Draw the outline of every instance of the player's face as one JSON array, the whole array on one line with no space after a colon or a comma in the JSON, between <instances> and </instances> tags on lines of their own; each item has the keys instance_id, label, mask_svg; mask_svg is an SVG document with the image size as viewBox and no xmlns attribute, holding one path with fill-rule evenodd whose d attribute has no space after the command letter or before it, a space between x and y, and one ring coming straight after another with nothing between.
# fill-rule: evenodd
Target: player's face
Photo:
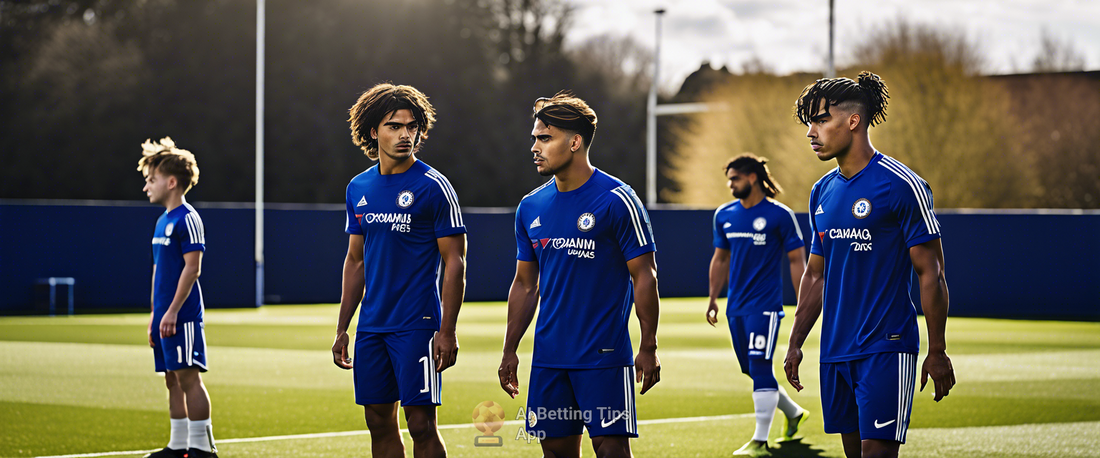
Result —
<instances>
[{"instance_id":1,"label":"player's face","mask_svg":"<svg viewBox=\"0 0 1100 458\"><path fill-rule=\"evenodd\" d=\"M531 133L533 142L531 149L533 160L538 172L541 176L550 176L569 167L572 162L574 153L571 149L571 135L555 127L546 125L542 120L536 119Z\"/></svg>"},{"instance_id":2,"label":"player's face","mask_svg":"<svg viewBox=\"0 0 1100 458\"><path fill-rule=\"evenodd\" d=\"M380 153L397 162L402 162L413 156L413 148L418 138L417 134L419 126L417 121L410 109L400 109L386 115L382 120L377 128L372 129L371 134L373 138L377 139Z\"/></svg>"},{"instance_id":3,"label":"player's face","mask_svg":"<svg viewBox=\"0 0 1100 458\"><path fill-rule=\"evenodd\" d=\"M156 204L163 204L168 198L170 189L169 184L170 179L174 181L174 177L164 175L155 169L146 177L144 189L150 202Z\"/></svg>"},{"instance_id":4,"label":"player's face","mask_svg":"<svg viewBox=\"0 0 1100 458\"><path fill-rule=\"evenodd\" d=\"M813 118L809 124L806 136L810 139L811 146L820 161L831 160L846 153L851 145L853 136L849 124L850 115L841 111L839 107L834 106L830 107L830 114L824 116L826 100L822 100L817 112L819 114Z\"/></svg>"},{"instance_id":5,"label":"player's face","mask_svg":"<svg viewBox=\"0 0 1100 458\"><path fill-rule=\"evenodd\" d=\"M739 173L736 169L730 168L727 172L727 176L728 180L727 185L731 190L733 196L739 199L745 199L751 194L755 181L755 174L747 174Z\"/></svg>"}]
</instances>

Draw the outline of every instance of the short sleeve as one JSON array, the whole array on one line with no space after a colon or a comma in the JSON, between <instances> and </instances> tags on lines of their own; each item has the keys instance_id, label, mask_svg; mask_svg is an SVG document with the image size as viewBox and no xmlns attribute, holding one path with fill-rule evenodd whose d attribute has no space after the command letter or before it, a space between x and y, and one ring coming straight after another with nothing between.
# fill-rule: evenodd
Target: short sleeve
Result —
<instances>
[{"instance_id":1,"label":"short sleeve","mask_svg":"<svg viewBox=\"0 0 1100 458\"><path fill-rule=\"evenodd\" d=\"M349 184L346 193L346 215L345 232L349 234L359 235L363 235L360 219L361 215L356 214L355 211L358 201L353 199L351 192L351 184ZM360 196L361 199L365 201L365 196Z\"/></svg>"},{"instance_id":2,"label":"short sleeve","mask_svg":"<svg viewBox=\"0 0 1100 458\"><path fill-rule=\"evenodd\" d=\"M205 232L202 220L198 213L193 211L186 214L182 221L183 230L178 232L181 244L181 252L184 253L195 251L205 251Z\"/></svg>"},{"instance_id":3,"label":"short sleeve","mask_svg":"<svg viewBox=\"0 0 1100 458\"><path fill-rule=\"evenodd\" d=\"M780 206L781 213L778 219L778 228L781 239L783 240L785 252L789 252L796 249L805 247L804 239L794 213L792 210L784 206Z\"/></svg>"},{"instance_id":4,"label":"short sleeve","mask_svg":"<svg viewBox=\"0 0 1100 458\"><path fill-rule=\"evenodd\" d=\"M815 255L824 256L822 243L822 239L817 228L816 219L816 213L815 209L819 207L817 203L820 183L819 181L811 191L809 203L809 220L812 233L811 234L811 242L810 253Z\"/></svg>"},{"instance_id":5,"label":"short sleeve","mask_svg":"<svg viewBox=\"0 0 1100 458\"><path fill-rule=\"evenodd\" d=\"M712 220L712 242L714 247L717 248L729 250L730 248L729 242L725 235L724 230L719 225L719 214L725 206L718 208L714 213Z\"/></svg>"},{"instance_id":6,"label":"short sleeve","mask_svg":"<svg viewBox=\"0 0 1100 458\"><path fill-rule=\"evenodd\" d=\"M890 196L892 211L896 217L908 247L912 247L941 237L940 226L933 210L933 199L931 189L924 180L911 173L903 173L900 182L896 180L891 182L891 191Z\"/></svg>"},{"instance_id":7,"label":"short sleeve","mask_svg":"<svg viewBox=\"0 0 1100 458\"><path fill-rule=\"evenodd\" d=\"M517 260L529 262L533 262L537 261L537 255L535 251L534 245L538 241L532 241L529 236L526 228L521 217L520 209L517 208L515 220L515 234L517 246Z\"/></svg>"},{"instance_id":8,"label":"short sleeve","mask_svg":"<svg viewBox=\"0 0 1100 458\"><path fill-rule=\"evenodd\" d=\"M614 196L611 201L609 214L612 218L611 225L625 259L629 260L649 252L655 251L655 243L653 239L650 221L647 213L634 191L627 186L621 186L610 191Z\"/></svg>"},{"instance_id":9,"label":"short sleeve","mask_svg":"<svg viewBox=\"0 0 1100 458\"><path fill-rule=\"evenodd\" d=\"M458 200L457 194L446 177L433 169L427 172L426 176L433 181L433 200L432 204L434 229L436 238L440 238L467 232L464 223Z\"/></svg>"}]
</instances>

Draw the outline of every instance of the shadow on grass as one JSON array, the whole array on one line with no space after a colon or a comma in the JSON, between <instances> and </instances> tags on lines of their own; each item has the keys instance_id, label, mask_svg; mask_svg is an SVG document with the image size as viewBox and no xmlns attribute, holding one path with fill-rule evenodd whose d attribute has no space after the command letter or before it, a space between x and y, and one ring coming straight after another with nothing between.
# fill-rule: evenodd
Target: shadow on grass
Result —
<instances>
[{"instance_id":1,"label":"shadow on grass","mask_svg":"<svg viewBox=\"0 0 1100 458\"><path fill-rule=\"evenodd\" d=\"M800 439L778 444L771 448L772 457L797 457L801 458L810 457L825 457L824 450L814 449L812 445L805 443Z\"/></svg>"}]
</instances>

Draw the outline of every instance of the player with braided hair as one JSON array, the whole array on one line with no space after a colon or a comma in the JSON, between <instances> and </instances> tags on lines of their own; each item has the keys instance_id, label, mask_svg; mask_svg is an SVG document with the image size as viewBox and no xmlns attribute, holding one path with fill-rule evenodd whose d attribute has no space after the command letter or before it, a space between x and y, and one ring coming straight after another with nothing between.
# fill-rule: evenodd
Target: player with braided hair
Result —
<instances>
[{"instance_id":1,"label":"player with braided hair","mask_svg":"<svg viewBox=\"0 0 1100 458\"><path fill-rule=\"evenodd\" d=\"M714 251L709 270L710 298L706 319L713 327L718 321L718 296L728 279L726 314L734 350L742 372L753 379L753 399L756 415L756 428L752 439L735 452L734 456L766 456L768 452L768 434L777 407L785 414L786 424L779 441L791 441L810 414L794 402L777 382L773 371L772 362L780 321L784 315L782 270L785 257L789 262L791 278L797 281L802 275L805 265L805 243L792 209L773 199L781 190L768 169L766 159L750 154L744 154L728 161L725 168L729 188L737 199L721 206L715 212L712 227Z\"/></svg>"},{"instance_id":2,"label":"player with braided hair","mask_svg":"<svg viewBox=\"0 0 1100 458\"><path fill-rule=\"evenodd\" d=\"M941 241L941 228L933 209L933 197L929 184L904 164L875 150L869 139L869 128L884 122L889 90L878 75L864 71L854 81L847 78L820 79L804 89L795 104L796 119L807 125L811 147L821 161L836 159L838 166L813 185L810 197L810 223L813 233L810 258L800 284L797 307L784 366L788 382L800 391L803 387L798 374L803 355L801 348L817 319L822 316L820 368L821 395L825 433L841 433L846 457L896 457L906 437L914 392L920 338L916 318L916 309L909 296L911 271L919 278L921 305L927 323L929 350L921 371L921 390L931 375L937 402L947 395L956 382L950 359L946 353L945 330L949 303Z\"/></svg>"}]
</instances>

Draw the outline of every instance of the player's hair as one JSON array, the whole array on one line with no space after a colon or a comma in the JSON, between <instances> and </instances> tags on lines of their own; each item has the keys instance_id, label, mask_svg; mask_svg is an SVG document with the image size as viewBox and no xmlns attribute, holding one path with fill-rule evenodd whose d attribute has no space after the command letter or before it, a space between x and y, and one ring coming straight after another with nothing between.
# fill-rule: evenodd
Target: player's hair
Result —
<instances>
[{"instance_id":1,"label":"player's hair","mask_svg":"<svg viewBox=\"0 0 1100 458\"><path fill-rule=\"evenodd\" d=\"M724 169L724 173L728 173L730 169L734 169L739 173L748 174L752 173L756 174L767 197L774 197L783 190L776 181L771 177L766 158L756 156L750 153L745 153L736 157L729 159Z\"/></svg>"},{"instance_id":2,"label":"player's hair","mask_svg":"<svg viewBox=\"0 0 1100 458\"><path fill-rule=\"evenodd\" d=\"M413 142L413 153L419 152L423 140L428 138L428 131L434 126L436 111L429 101L427 96L412 86L381 83L363 93L349 111L349 119L353 143L361 148L369 159L377 161L379 156L378 141L370 136L371 129L376 128L386 115L401 109L410 109L418 125L417 135Z\"/></svg>"},{"instance_id":3,"label":"player's hair","mask_svg":"<svg viewBox=\"0 0 1100 458\"><path fill-rule=\"evenodd\" d=\"M541 120L547 125L551 125L581 135L583 141L586 148L591 145L598 121L595 111L583 100L576 96L569 90L561 90L551 98L541 97L534 102L532 117Z\"/></svg>"},{"instance_id":4,"label":"player's hair","mask_svg":"<svg viewBox=\"0 0 1100 458\"><path fill-rule=\"evenodd\" d=\"M142 145L142 157L138 162L137 170L147 177L158 171L163 175L176 177L185 195L199 180L199 170L195 157L190 151L178 148L170 137L166 137L155 143L147 139Z\"/></svg>"},{"instance_id":5,"label":"player's hair","mask_svg":"<svg viewBox=\"0 0 1100 458\"><path fill-rule=\"evenodd\" d=\"M838 106L843 110L850 112L859 112L867 121L869 126L880 124L885 120L889 95L887 87L879 76L868 71L858 73L857 82L845 77L819 79L814 83L805 87L796 102L795 117L803 124L808 124L820 116L829 115L829 106ZM825 101L823 113L818 113L822 100Z\"/></svg>"}]
</instances>

